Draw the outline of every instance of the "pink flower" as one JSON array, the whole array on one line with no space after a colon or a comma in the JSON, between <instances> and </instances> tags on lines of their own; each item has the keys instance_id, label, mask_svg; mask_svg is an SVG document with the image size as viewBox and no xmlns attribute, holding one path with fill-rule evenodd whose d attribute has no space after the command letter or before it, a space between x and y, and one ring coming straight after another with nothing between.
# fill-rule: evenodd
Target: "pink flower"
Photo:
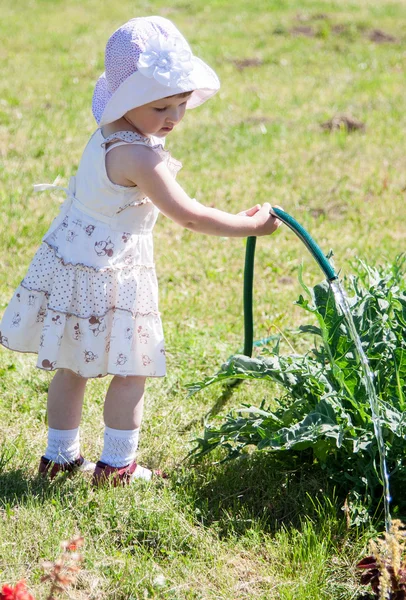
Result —
<instances>
[{"instance_id":1,"label":"pink flower","mask_svg":"<svg viewBox=\"0 0 406 600\"><path fill-rule=\"evenodd\" d=\"M23 580L18 582L14 588L8 585L4 585L0 594L0 600L35 600L33 596L28 592L26 588L25 581Z\"/></svg>"}]
</instances>

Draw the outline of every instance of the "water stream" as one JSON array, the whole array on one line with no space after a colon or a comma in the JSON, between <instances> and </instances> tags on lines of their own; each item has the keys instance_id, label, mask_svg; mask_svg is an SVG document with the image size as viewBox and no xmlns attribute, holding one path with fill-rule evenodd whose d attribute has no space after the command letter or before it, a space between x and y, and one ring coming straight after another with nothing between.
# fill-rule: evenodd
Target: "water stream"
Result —
<instances>
[{"instance_id":1,"label":"water stream","mask_svg":"<svg viewBox=\"0 0 406 600\"><path fill-rule=\"evenodd\" d=\"M374 383L374 376L364 350L353 320L350 307L345 292L340 283L336 273L328 259L310 235L293 217L278 207L274 207L270 210L299 237L319 265L329 282L337 304L346 320L349 333L355 345L359 358L363 376L362 378L370 405L374 431L378 447L380 466L380 471L383 488L384 511L386 532L390 533L391 526L389 477L387 469L385 446L382 430L380 406ZM244 275L244 313L245 339L244 354L252 357L253 335L252 308L252 291L253 267L256 238L251 236L247 240L246 260Z\"/></svg>"},{"instance_id":2,"label":"water stream","mask_svg":"<svg viewBox=\"0 0 406 600\"><path fill-rule=\"evenodd\" d=\"M381 423L381 414L379 401L374 384L374 376L357 331L352 317L351 310L345 292L338 279L330 282L330 283L336 302L345 317L349 332L354 343L359 357L363 375L363 380L367 395L370 405L374 431L377 442L380 461L380 470L383 487L383 493L385 524L385 530L389 534L391 526L390 503L391 499L390 495L389 478L386 461L386 454Z\"/></svg>"}]
</instances>

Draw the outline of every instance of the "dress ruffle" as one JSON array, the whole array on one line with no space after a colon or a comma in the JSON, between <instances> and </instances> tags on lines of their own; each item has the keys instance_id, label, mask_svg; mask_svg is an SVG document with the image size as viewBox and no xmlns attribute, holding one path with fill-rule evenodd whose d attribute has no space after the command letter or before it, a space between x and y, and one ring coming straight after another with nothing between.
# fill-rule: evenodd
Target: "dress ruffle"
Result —
<instances>
[{"instance_id":1,"label":"dress ruffle","mask_svg":"<svg viewBox=\"0 0 406 600\"><path fill-rule=\"evenodd\" d=\"M50 371L59 368L67 368L84 377L101 377L109 374L122 375L165 376L165 353L162 327L158 306L157 282L153 259L152 237L150 232L139 234L113 231L107 226L71 207L57 227L51 229L33 259L26 275L9 303L1 323L0 343L13 350L38 353L37 367Z\"/></svg>"},{"instance_id":2,"label":"dress ruffle","mask_svg":"<svg viewBox=\"0 0 406 600\"><path fill-rule=\"evenodd\" d=\"M77 264L64 264L63 259L57 256L54 249L43 243L37 252L32 262L29 271L21 284L24 289L44 294L47 299L47 309L74 315L80 318L100 317L105 316L108 311L114 309L129 312L134 318L138 315L158 315L158 306L156 274L153 266L138 265L126 266L120 269L97 269Z\"/></svg>"}]
</instances>

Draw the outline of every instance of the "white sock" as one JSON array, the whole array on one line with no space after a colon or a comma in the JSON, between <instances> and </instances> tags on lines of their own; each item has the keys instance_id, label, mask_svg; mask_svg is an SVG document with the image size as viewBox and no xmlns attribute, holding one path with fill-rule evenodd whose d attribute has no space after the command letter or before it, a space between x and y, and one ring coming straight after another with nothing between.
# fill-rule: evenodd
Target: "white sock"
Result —
<instances>
[{"instance_id":1,"label":"white sock","mask_svg":"<svg viewBox=\"0 0 406 600\"><path fill-rule=\"evenodd\" d=\"M140 428L132 430L118 430L105 426L104 439L104 445L100 461L103 462L112 467L121 467L126 466L134 461L138 445Z\"/></svg>"},{"instance_id":2,"label":"white sock","mask_svg":"<svg viewBox=\"0 0 406 600\"><path fill-rule=\"evenodd\" d=\"M48 445L44 456L48 459L59 464L64 464L72 462L79 458L80 454L80 437L79 428L68 430L61 430L48 428Z\"/></svg>"}]
</instances>

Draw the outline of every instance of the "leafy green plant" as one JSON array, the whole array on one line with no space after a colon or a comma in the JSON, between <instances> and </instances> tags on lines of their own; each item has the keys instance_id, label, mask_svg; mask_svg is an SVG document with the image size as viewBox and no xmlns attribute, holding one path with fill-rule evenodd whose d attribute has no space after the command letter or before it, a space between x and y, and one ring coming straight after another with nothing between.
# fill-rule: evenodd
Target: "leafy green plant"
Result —
<instances>
[{"instance_id":1,"label":"leafy green plant","mask_svg":"<svg viewBox=\"0 0 406 600\"><path fill-rule=\"evenodd\" d=\"M259 379L278 383L282 390L281 396L268 403L264 400L260 407L245 405L231 412L219 426L207 424L202 438L197 440L196 455L204 455L219 447L226 448L228 458L235 458L251 447L283 454L291 450L312 452L312 457L346 493L352 492L347 500L350 508L363 501L370 508L377 505L381 496L378 449L374 433L371 411L358 356L328 282L316 285L312 292L301 282L307 297L300 296L297 304L316 319L316 324L301 325L300 332L314 336L316 343L306 354L281 354L279 341L272 350L265 350L256 359L240 355L231 356L218 374L190 386L190 392L194 393L214 383L232 379ZM399 256L391 266L374 268L359 260L356 274L346 281L351 309L356 327L375 378L375 385L380 404L381 420L395 500L402 501L394 492L406 481L405 413L406 401L406 297L404 276L406 256ZM355 521L365 519L362 510L357 513Z\"/></svg>"}]
</instances>

